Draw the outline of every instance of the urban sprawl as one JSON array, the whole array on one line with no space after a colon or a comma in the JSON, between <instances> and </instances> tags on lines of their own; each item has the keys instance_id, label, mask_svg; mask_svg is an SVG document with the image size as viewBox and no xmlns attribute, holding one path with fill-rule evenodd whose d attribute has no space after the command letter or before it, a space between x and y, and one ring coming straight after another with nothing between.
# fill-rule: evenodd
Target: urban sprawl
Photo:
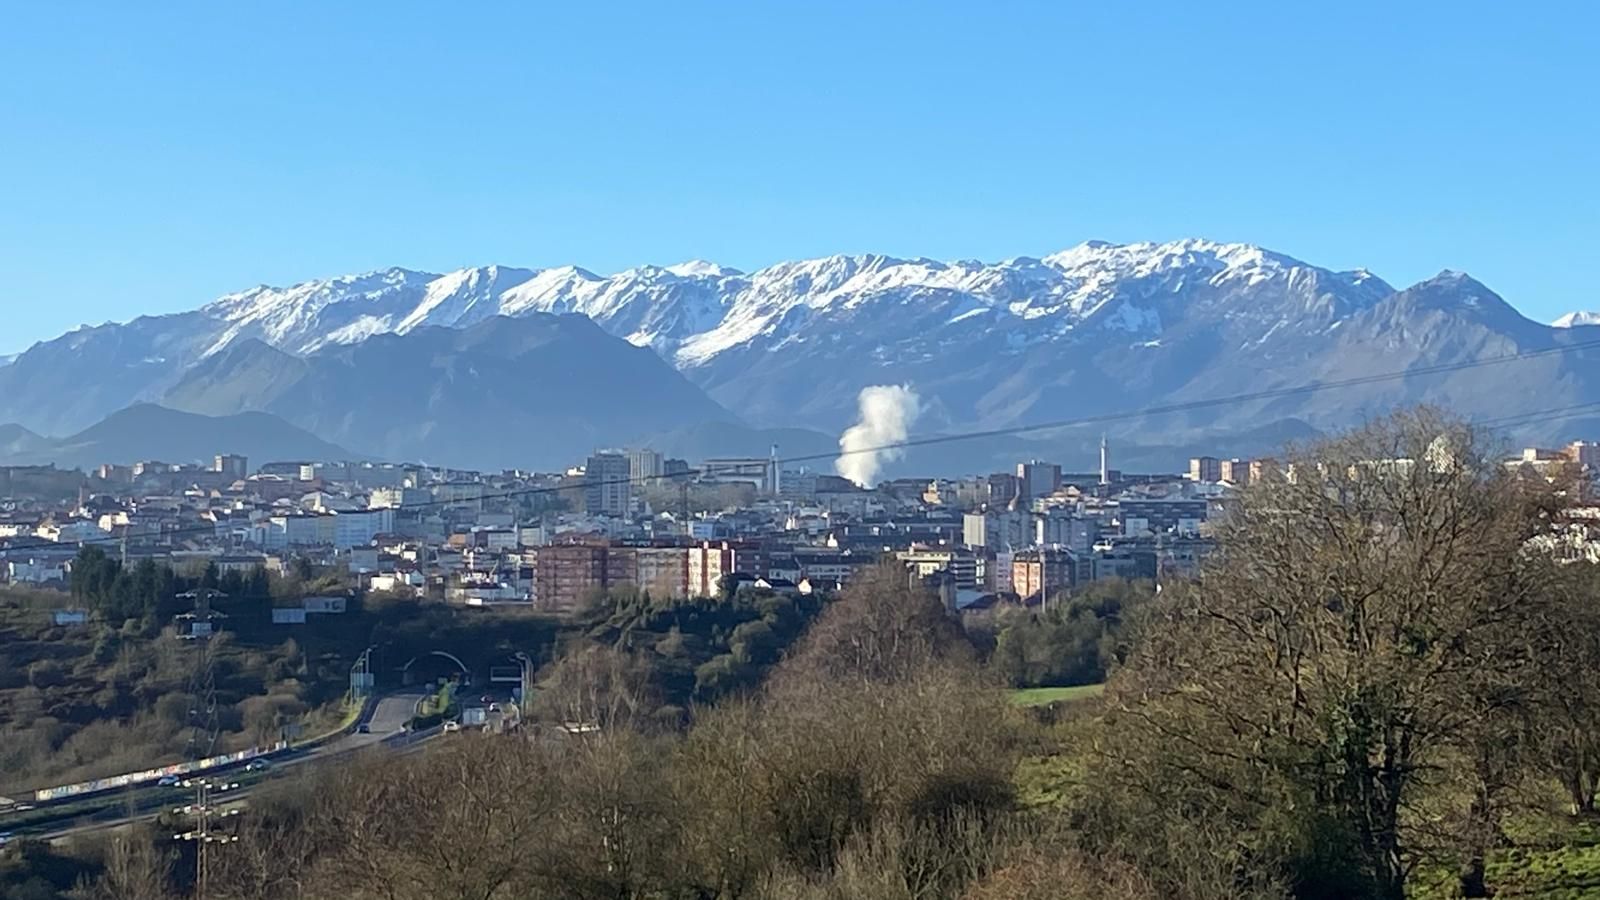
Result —
<instances>
[{"instance_id":1,"label":"urban sprawl","mask_svg":"<svg viewBox=\"0 0 1600 900\"><path fill-rule=\"evenodd\" d=\"M46 467L0 467L0 579L17 584L62 587L83 544L94 545L126 563L149 559L173 565L214 565L219 572L282 571L299 560L346 570L367 590L467 606L519 604L551 613L571 612L610 590L632 586L657 599L714 596L749 585L781 593L833 592L860 570L892 557L960 613L978 614L1008 605L1034 605L1098 579L1160 579L1188 575L1209 550L1233 500L1253 482L1296 475L1271 459L1193 458L1182 474L1130 474L1113 469L1110 449L1103 444L1098 472L1064 472L1057 463L1025 460L1009 471L964 478L900 478L867 489L839 476L786 468L777 456L707 459L694 466L648 449L600 451L563 473L479 473L416 465L296 461L259 464L237 455L218 455L209 466L149 462L102 466L90 473ZM1557 449L1529 448L1506 463L1541 473L1562 465L1600 474L1600 444L1578 441ZM1572 508L1565 555L1600 561L1600 508L1588 501ZM274 611L284 624L306 622L303 609Z\"/></svg>"}]
</instances>

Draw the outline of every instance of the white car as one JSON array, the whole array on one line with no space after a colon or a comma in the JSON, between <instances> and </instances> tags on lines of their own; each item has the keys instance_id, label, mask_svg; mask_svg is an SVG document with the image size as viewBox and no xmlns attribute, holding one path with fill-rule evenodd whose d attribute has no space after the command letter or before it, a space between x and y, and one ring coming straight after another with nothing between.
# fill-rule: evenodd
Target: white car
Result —
<instances>
[{"instance_id":1,"label":"white car","mask_svg":"<svg viewBox=\"0 0 1600 900\"><path fill-rule=\"evenodd\" d=\"M450 721L443 724L443 731L447 733L458 732L461 730L461 726L459 722L454 721Z\"/></svg>"}]
</instances>

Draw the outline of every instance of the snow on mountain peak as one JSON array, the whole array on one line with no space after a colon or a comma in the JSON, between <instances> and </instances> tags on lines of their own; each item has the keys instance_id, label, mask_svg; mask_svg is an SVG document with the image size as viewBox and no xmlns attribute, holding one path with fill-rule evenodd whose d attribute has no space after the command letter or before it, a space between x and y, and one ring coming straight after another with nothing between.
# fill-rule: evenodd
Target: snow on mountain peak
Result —
<instances>
[{"instance_id":1,"label":"snow on mountain peak","mask_svg":"<svg viewBox=\"0 0 1600 900\"><path fill-rule=\"evenodd\" d=\"M1298 261L1254 245L1239 243L1220 243L1204 239L1192 238L1163 243L1145 242L1117 244L1100 241L1089 241L1043 258L1045 264L1067 271L1091 267L1139 276L1177 269L1196 268L1213 271L1247 268L1280 270L1303 265Z\"/></svg>"},{"instance_id":2,"label":"snow on mountain peak","mask_svg":"<svg viewBox=\"0 0 1600 900\"><path fill-rule=\"evenodd\" d=\"M1562 328L1567 328L1587 326L1600 326L1600 312L1594 311L1574 311L1566 314L1557 319L1552 323L1553 327Z\"/></svg>"},{"instance_id":3,"label":"snow on mountain peak","mask_svg":"<svg viewBox=\"0 0 1600 900\"><path fill-rule=\"evenodd\" d=\"M743 275L741 271L700 259L694 259L673 265L665 267L665 271L677 276L687 278L719 278Z\"/></svg>"},{"instance_id":4,"label":"snow on mountain peak","mask_svg":"<svg viewBox=\"0 0 1600 900\"><path fill-rule=\"evenodd\" d=\"M439 277L428 284L423 297L411 313L398 323L396 331L406 333L424 324L435 324L456 327L466 326L499 313L500 299L504 292L528 281L536 274L531 270L490 266L457 270Z\"/></svg>"},{"instance_id":5,"label":"snow on mountain peak","mask_svg":"<svg viewBox=\"0 0 1600 900\"><path fill-rule=\"evenodd\" d=\"M1021 256L999 262L894 257L880 254L836 255L778 263L747 274L700 258L667 266L644 265L605 277L575 266L539 269L487 266L436 274L396 268L275 288L263 286L223 297L201 309L216 331L205 339L211 353L240 338L255 337L294 354L428 326L465 327L497 314L580 313L637 345L651 347L685 367L701 366L725 351L759 341L778 343L849 319L851 329L887 328L937 315L924 326L950 332L954 341L995 328L1025 327L1033 337L1017 336L1019 343L1091 327L1143 332L1160 331L1179 311L1154 312L1177 298L1261 296L1263 308L1236 301L1215 313L1225 317L1270 315L1279 288L1301 298L1305 309L1319 311L1321 325L1393 291L1367 272L1331 273L1251 244L1186 239L1120 244L1092 240L1041 258Z\"/></svg>"}]
</instances>

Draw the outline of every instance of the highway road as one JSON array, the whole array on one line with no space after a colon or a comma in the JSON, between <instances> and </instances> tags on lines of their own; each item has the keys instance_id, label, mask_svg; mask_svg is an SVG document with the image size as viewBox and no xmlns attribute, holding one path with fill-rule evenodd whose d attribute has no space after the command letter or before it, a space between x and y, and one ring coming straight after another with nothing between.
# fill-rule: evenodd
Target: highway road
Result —
<instances>
[{"instance_id":1,"label":"highway road","mask_svg":"<svg viewBox=\"0 0 1600 900\"><path fill-rule=\"evenodd\" d=\"M319 748L313 755L318 756L341 753L383 742L403 732L405 724L414 716L417 704L426 695L420 690L409 690L386 695L378 699L367 718L359 722L357 729ZM359 725L367 725L367 732L361 732Z\"/></svg>"},{"instance_id":2,"label":"highway road","mask_svg":"<svg viewBox=\"0 0 1600 900\"><path fill-rule=\"evenodd\" d=\"M403 691L380 697L356 729L315 746L289 749L268 757L270 768L261 772L247 772L242 764L210 771L198 777L225 777L242 785L235 796L242 797L266 781L281 778L310 764L337 764L341 757L376 746L387 746L398 749L415 746L439 734L439 728L412 735L403 726L414 716L416 705L424 695L422 691ZM170 807L182 804L191 793L188 789L151 783L87 798L79 798L54 804L42 804L34 809L0 815L0 832L12 831L18 837L51 839L153 817Z\"/></svg>"}]
</instances>

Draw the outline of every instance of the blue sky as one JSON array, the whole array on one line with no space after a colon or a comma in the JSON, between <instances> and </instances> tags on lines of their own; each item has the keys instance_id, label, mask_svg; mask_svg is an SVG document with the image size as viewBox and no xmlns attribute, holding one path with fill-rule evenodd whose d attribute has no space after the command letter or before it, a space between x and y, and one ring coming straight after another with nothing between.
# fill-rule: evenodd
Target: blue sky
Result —
<instances>
[{"instance_id":1,"label":"blue sky","mask_svg":"<svg viewBox=\"0 0 1600 900\"><path fill-rule=\"evenodd\" d=\"M396 265L436 270L490 263L536 266L576 263L600 272L701 257L748 269L786 258L860 251L953 258L1040 255L1091 238L1120 241L1198 236L1255 242L1330 268L1367 267L1402 285L1450 267L1471 272L1536 319L1600 305L1592 274L1600 228L1600 14L1592 4L1424 3L752 3L207 3L8 3L0 9L0 353L79 324L194 307L226 291Z\"/></svg>"}]
</instances>

